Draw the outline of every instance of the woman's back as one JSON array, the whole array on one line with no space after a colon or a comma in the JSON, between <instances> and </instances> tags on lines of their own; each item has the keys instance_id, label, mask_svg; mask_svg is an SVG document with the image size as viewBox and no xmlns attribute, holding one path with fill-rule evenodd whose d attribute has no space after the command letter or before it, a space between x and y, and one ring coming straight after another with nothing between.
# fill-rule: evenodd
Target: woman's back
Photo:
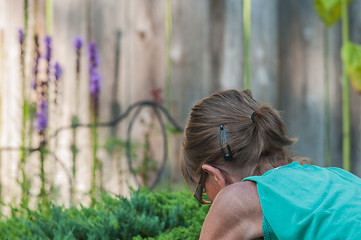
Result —
<instances>
[{"instance_id":1,"label":"woman's back","mask_svg":"<svg viewBox=\"0 0 361 240\"><path fill-rule=\"evenodd\" d=\"M248 177L244 181L253 181L257 182L257 188L263 213L263 228L265 240L267 237L267 225L270 230L270 236L274 232L277 238L270 237L269 239L361 239L361 179L341 169L335 168L324 168L307 165L303 166L298 163L294 162L290 164L270 171L261 176Z\"/></svg>"},{"instance_id":2,"label":"woman's back","mask_svg":"<svg viewBox=\"0 0 361 240\"><path fill-rule=\"evenodd\" d=\"M262 216L263 216L255 182L247 181L249 182L237 182L226 187L219 192L212 205L203 225L200 239L211 240L228 239L226 240L262 239Z\"/></svg>"}]
</instances>

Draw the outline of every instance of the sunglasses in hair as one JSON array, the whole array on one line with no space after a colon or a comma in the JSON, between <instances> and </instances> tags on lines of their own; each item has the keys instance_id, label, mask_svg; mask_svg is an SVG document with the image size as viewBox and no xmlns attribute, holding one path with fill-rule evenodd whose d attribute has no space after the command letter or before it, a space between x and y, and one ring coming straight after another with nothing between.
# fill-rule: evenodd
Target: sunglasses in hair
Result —
<instances>
[{"instance_id":1,"label":"sunglasses in hair","mask_svg":"<svg viewBox=\"0 0 361 240\"><path fill-rule=\"evenodd\" d=\"M223 124L221 125L220 126L220 147L223 158L226 162L233 160L233 156L231 150L228 140L226 132ZM205 201L203 198L205 194L205 182L207 174L202 168L201 170L201 176L198 184L195 191L194 196L200 203L205 205L209 205L212 203L209 201ZM225 175L229 174L226 171L216 166L212 165L211 166L219 170L225 174ZM226 145L226 151L224 150L223 145L223 138Z\"/></svg>"}]
</instances>

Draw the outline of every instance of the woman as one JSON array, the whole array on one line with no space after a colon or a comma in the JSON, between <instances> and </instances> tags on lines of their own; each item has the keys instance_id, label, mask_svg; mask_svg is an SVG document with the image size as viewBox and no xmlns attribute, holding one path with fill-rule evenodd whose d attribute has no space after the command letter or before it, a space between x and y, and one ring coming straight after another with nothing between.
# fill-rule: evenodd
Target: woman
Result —
<instances>
[{"instance_id":1,"label":"woman","mask_svg":"<svg viewBox=\"0 0 361 240\"><path fill-rule=\"evenodd\" d=\"M277 111L266 105L261 105L253 99L250 91L229 90L216 93L201 101L193 107L184 134L181 162L183 175L188 185L192 188L196 187L194 196L200 203L212 205L203 225L200 238L208 240L217 239L361 239L361 179L341 169L333 168L323 168L312 165L310 160L293 155L285 148L296 141L287 137L285 127Z\"/></svg>"}]
</instances>

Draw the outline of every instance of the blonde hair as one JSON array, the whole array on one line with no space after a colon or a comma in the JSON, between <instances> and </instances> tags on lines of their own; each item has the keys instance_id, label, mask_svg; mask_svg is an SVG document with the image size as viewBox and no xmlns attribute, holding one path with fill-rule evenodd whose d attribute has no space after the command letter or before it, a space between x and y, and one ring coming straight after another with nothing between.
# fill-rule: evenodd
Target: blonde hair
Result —
<instances>
[{"instance_id":1,"label":"blonde hair","mask_svg":"<svg viewBox=\"0 0 361 240\"><path fill-rule=\"evenodd\" d=\"M293 155L285 148L294 143L296 139L286 137L286 129L279 114L279 112L267 105L261 105L254 100L250 90L246 90L241 92L236 90L226 90L214 94L202 100L191 109L190 117L186 126L181 154L181 167L183 175L187 183L192 189L196 184L195 177L200 175L201 167L204 163L224 166L230 169L232 175L237 176L242 180L245 177L253 175L260 175L273 168L287 164L293 161L297 161L302 164L306 163L311 164L310 160ZM220 125L223 125L226 131L230 148L232 153L232 161L224 161L221 151L220 136Z\"/></svg>"}]
</instances>

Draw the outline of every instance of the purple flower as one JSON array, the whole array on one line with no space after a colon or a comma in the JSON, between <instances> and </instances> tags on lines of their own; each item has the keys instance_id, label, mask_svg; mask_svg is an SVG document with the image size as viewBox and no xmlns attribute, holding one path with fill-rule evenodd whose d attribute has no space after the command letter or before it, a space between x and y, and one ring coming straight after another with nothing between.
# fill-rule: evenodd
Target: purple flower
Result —
<instances>
[{"instance_id":1,"label":"purple flower","mask_svg":"<svg viewBox=\"0 0 361 240\"><path fill-rule=\"evenodd\" d=\"M73 45L76 51L76 67L77 81L79 81L80 75L79 77L80 69L80 59L81 53L80 51L84 43L83 38L79 36L73 39Z\"/></svg>"},{"instance_id":2,"label":"purple flower","mask_svg":"<svg viewBox=\"0 0 361 240\"><path fill-rule=\"evenodd\" d=\"M44 58L48 61L46 62L50 62L52 53L51 42L52 44L52 38L50 36L46 36L44 39L44 40L46 47Z\"/></svg>"},{"instance_id":3,"label":"purple flower","mask_svg":"<svg viewBox=\"0 0 361 240\"><path fill-rule=\"evenodd\" d=\"M92 96L96 99L98 99L100 91L101 91L101 81L102 77L100 73L95 69L90 73L90 92Z\"/></svg>"},{"instance_id":4,"label":"purple flower","mask_svg":"<svg viewBox=\"0 0 361 240\"><path fill-rule=\"evenodd\" d=\"M56 62L54 66L54 75L56 80L59 80L62 74L62 69L59 63L60 62Z\"/></svg>"},{"instance_id":5,"label":"purple flower","mask_svg":"<svg viewBox=\"0 0 361 240\"><path fill-rule=\"evenodd\" d=\"M31 88L35 90L36 90L37 85L36 82L36 78L34 78L31 82Z\"/></svg>"},{"instance_id":6,"label":"purple flower","mask_svg":"<svg viewBox=\"0 0 361 240\"><path fill-rule=\"evenodd\" d=\"M82 47L84 43L84 41L82 37L78 36L79 37L75 37L73 43L74 49L75 47L76 51L80 51L80 50Z\"/></svg>"},{"instance_id":7,"label":"purple flower","mask_svg":"<svg viewBox=\"0 0 361 240\"><path fill-rule=\"evenodd\" d=\"M101 88L101 81L102 77L97 68L100 62L97 47L95 42L91 42L89 45L89 64L90 92L93 97L94 100L97 101Z\"/></svg>"},{"instance_id":8,"label":"purple flower","mask_svg":"<svg viewBox=\"0 0 361 240\"><path fill-rule=\"evenodd\" d=\"M90 68L96 68L100 64L100 60L98 54L97 46L95 42L93 40L89 45L89 56Z\"/></svg>"},{"instance_id":9,"label":"purple flower","mask_svg":"<svg viewBox=\"0 0 361 240\"><path fill-rule=\"evenodd\" d=\"M46 99L42 99L36 115L37 116L36 123L36 128L40 133L44 132L48 124L48 108Z\"/></svg>"},{"instance_id":10,"label":"purple flower","mask_svg":"<svg viewBox=\"0 0 361 240\"><path fill-rule=\"evenodd\" d=\"M25 37L24 30L23 29L19 29L18 32L19 39L19 43L22 45L24 41Z\"/></svg>"}]
</instances>

